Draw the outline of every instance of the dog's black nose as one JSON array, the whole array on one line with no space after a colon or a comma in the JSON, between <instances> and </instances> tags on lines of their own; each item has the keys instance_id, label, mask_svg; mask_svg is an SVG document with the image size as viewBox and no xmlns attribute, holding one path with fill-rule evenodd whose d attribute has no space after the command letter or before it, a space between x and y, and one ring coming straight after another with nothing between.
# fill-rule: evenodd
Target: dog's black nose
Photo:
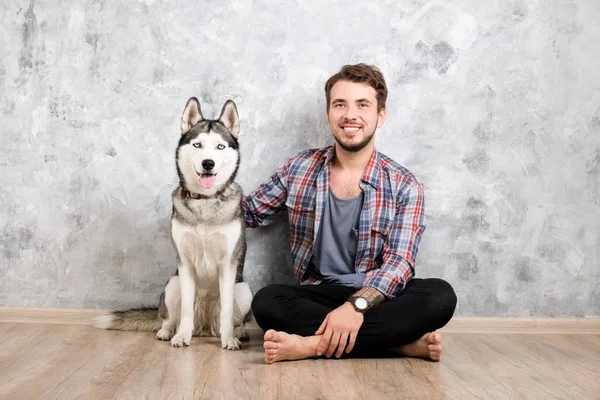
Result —
<instances>
[{"instance_id":1,"label":"dog's black nose","mask_svg":"<svg viewBox=\"0 0 600 400\"><path fill-rule=\"evenodd\" d=\"M213 169L215 164L214 161L209 159L210 160L204 160L202 161L202 165L205 170L210 171Z\"/></svg>"}]
</instances>

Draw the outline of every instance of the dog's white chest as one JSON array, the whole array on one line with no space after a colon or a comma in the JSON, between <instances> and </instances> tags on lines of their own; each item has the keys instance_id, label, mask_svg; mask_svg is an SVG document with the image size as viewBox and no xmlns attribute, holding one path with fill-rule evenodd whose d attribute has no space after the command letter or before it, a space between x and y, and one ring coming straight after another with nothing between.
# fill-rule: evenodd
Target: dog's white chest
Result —
<instances>
[{"instance_id":1,"label":"dog's white chest","mask_svg":"<svg viewBox=\"0 0 600 400\"><path fill-rule=\"evenodd\" d=\"M242 227L240 221L236 220L229 223L215 226L202 224L195 226L184 225L174 219L172 226L172 234L174 242L181 257L186 259L181 262L187 262L193 265L199 277L217 277L219 268L230 266L233 253L240 238Z\"/></svg>"}]
</instances>

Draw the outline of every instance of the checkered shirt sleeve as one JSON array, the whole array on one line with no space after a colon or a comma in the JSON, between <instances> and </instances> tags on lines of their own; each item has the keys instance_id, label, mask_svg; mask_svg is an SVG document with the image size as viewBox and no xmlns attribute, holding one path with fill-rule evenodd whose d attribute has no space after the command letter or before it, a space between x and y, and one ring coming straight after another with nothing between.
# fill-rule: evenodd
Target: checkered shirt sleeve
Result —
<instances>
[{"instance_id":1,"label":"checkered shirt sleeve","mask_svg":"<svg viewBox=\"0 0 600 400\"><path fill-rule=\"evenodd\" d=\"M277 170L269 179L250 194L242 198L242 209L246 227L254 228L268 225L274 221L280 213L286 209L285 204L287 196L287 188L286 183L288 172L288 163Z\"/></svg>"},{"instance_id":2,"label":"checkered shirt sleeve","mask_svg":"<svg viewBox=\"0 0 600 400\"><path fill-rule=\"evenodd\" d=\"M406 284L414 275L414 266L418 251L420 241L425 228L423 185L419 183L408 187L398 204L393 223L388 234L388 238L383 247L383 262L380 268L368 271L365 278L364 286L375 288L384 294L389 299L396 297L404 288Z\"/></svg>"}]
</instances>

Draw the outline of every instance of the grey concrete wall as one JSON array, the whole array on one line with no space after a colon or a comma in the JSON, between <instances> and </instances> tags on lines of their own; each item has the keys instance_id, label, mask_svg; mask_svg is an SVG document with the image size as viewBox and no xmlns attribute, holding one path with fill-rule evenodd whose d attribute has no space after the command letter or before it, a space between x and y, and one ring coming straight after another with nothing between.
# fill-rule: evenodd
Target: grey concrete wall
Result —
<instances>
[{"instance_id":1,"label":"grey concrete wall","mask_svg":"<svg viewBox=\"0 0 600 400\"><path fill-rule=\"evenodd\" d=\"M600 316L600 3L596 0L525 1L521 0L389 1L350 2L344 1L98 1L0 0L0 236L0 305L51 307L121 307L155 303L164 282L176 268L169 237L170 193L177 180L173 160L181 112L188 96L199 96L206 116L215 116L227 98L237 101L241 117L243 158L239 181L246 192L254 188L287 159L302 149L332 143L324 118L323 82L344 63L371 62L382 68L389 83L388 122L377 134L377 147L416 173L426 187L428 225L418 261L417 276L440 276L452 282L459 294L459 315L498 316ZM267 283L292 281L285 222L250 233L246 275L254 290Z\"/></svg>"}]
</instances>

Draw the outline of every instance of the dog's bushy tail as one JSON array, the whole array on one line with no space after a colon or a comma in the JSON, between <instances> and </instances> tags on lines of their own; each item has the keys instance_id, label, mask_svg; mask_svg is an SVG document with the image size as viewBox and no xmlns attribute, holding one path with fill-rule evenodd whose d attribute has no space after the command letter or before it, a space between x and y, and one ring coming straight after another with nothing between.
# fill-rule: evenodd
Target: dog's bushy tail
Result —
<instances>
[{"instance_id":1,"label":"dog's bushy tail","mask_svg":"<svg viewBox=\"0 0 600 400\"><path fill-rule=\"evenodd\" d=\"M157 308L138 308L136 309L115 310L95 318L94 320L94 324L97 328L106 329L132 331L140 331L153 332L158 331L161 327L162 321L159 317Z\"/></svg>"}]
</instances>

